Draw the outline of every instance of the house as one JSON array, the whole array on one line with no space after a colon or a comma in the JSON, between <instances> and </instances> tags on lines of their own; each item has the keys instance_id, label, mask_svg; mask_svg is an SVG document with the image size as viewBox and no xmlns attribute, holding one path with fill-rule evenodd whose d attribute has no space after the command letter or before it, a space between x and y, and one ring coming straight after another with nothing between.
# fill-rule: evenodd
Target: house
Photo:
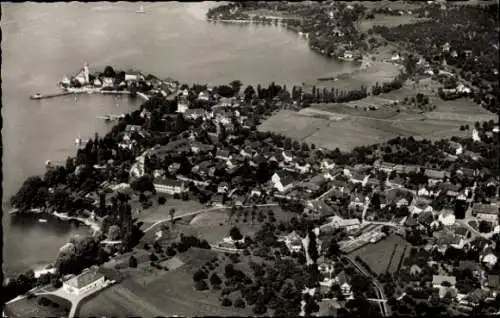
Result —
<instances>
[{"instance_id":1,"label":"house","mask_svg":"<svg viewBox=\"0 0 500 318\"><path fill-rule=\"evenodd\" d=\"M224 205L224 195L220 193L213 195L211 199L212 206L217 207L223 207Z\"/></svg>"},{"instance_id":2,"label":"house","mask_svg":"<svg viewBox=\"0 0 500 318\"><path fill-rule=\"evenodd\" d=\"M302 238L294 231L281 238L280 237L280 241L284 241L286 246L292 253L295 252L299 252L303 249Z\"/></svg>"},{"instance_id":3,"label":"house","mask_svg":"<svg viewBox=\"0 0 500 318\"><path fill-rule=\"evenodd\" d=\"M335 163L330 159L323 159L321 162L320 168L323 170L330 170L334 168L335 168Z\"/></svg>"},{"instance_id":4,"label":"house","mask_svg":"<svg viewBox=\"0 0 500 318\"><path fill-rule=\"evenodd\" d=\"M294 186L294 179L290 174L283 170L279 170L278 172L274 173L271 179L272 182L274 187L275 188L280 192L285 192L293 188Z\"/></svg>"},{"instance_id":5,"label":"house","mask_svg":"<svg viewBox=\"0 0 500 318\"><path fill-rule=\"evenodd\" d=\"M473 206L472 210L472 214L478 218L476 219L487 221L493 223L495 226L498 222L498 217L499 209L497 205L495 204L487 204L475 203Z\"/></svg>"},{"instance_id":6,"label":"house","mask_svg":"<svg viewBox=\"0 0 500 318\"><path fill-rule=\"evenodd\" d=\"M91 268L85 270L79 275L63 282L63 290L71 294L75 295L79 295L86 294L104 287L105 282L105 278L103 274L99 273L96 268Z\"/></svg>"},{"instance_id":7,"label":"house","mask_svg":"<svg viewBox=\"0 0 500 318\"><path fill-rule=\"evenodd\" d=\"M291 162L293 161L293 157L291 153L288 151L284 150L282 153L283 158L285 162Z\"/></svg>"},{"instance_id":8,"label":"house","mask_svg":"<svg viewBox=\"0 0 500 318\"><path fill-rule=\"evenodd\" d=\"M446 174L445 171L432 169L425 169L424 174L426 176L431 180L436 181L442 181L444 178Z\"/></svg>"},{"instance_id":9,"label":"house","mask_svg":"<svg viewBox=\"0 0 500 318\"><path fill-rule=\"evenodd\" d=\"M251 194L250 192L250 197L259 197L263 194L262 193L259 189L252 189Z\"/></svg>"},{"instance_id":10,"label":"house","mask_svg":"<svg viewBox=\"0 0 500 318\"><path fill-rule=\"evenodd\" d=\"M203 119L207 117L208 116L207 111L201 108L195 108L191 109L185 109L184 113L184 117L195 120L198 118L202 118Z\"/></svg>"},{"instance_id":11,"label":"house","mask_svg":"<svg viewBox=\"0 0 500 318\"><path fill-rule=\"evenodd\" d=\"M267 160L261 154L257 154L255 157L250 160L249 164L253 167L257 167L262 164L267 163Z\"/></svg>"},{"instance_id":12,"label":"house","mask_svg":"<svg viewBox=\"0 0 500 318\"><path fill-rule=\"evenodd\" d=\"M203 91L198 94L198 99L200 100L209 101L210 99L210 93L207 91Z\"/></svg>"},{"instance_id":13,"label":"house","mask_svg":"<svg viewBox=\"0 0 500 318\"><path fill-rule=\"evenodd\" d=\"M351 202L349 204L350 207L364 207L365 203L365 200L363 200L362 196L356 195L351 198Z\"/></svg>"},{"instance_id":14,"label":"house","mask_svg":"<svg viewBox=\"0 0 500 318\"><path fill-rule=\"evenodd\" d=\"M179 169L181 168L181 164L177 162L176 162L172 163L172 164L168 166L168 172L171 174L176 174Z\"/></svg>"},{"instance_id":15,"label":"house","mask_svg":"<svg viewBox=\"0 0 500 318\"><path fill-rule=\"evenodd\" d=\"M213 145L210 145L199 142L193 142L193 144L191 146L191 150L195 153L207 153L213 151L214 147Z\"/></svg>"},{"instance_id":16,"label":"house","mask_svg":"<svg viewBox=\"0 0 500 318\"><path fill-rule=\"evenodd\" d=\"M446 292L448 287L454 287L456 284L456 277L454 276L434 275L433 276L432 284L433 288L440 289L440 294L441 298L445 296L441 296L441 290L443 290L443 288Z\"/></svg>"},{"instance_id":17,"label":"house","mask_svg":"<svg viewBox=\"0 0 500 318\"><path fill-rule=\"evenodd\" d=\"M491 268L497 263L498 259L496 255L495 256L495 252L491 246L486 246L481 253L479 261L483 263Z\"/></svg>"},{"instance_id":18,"label":"house","mask_svg":"<svg viewBox=\"0 0 500 318\"><path fill-rule=\"evenodd\" d=\"M350 283L350 277L344 272L346 271L342 271L335 277L335 281L340 285L342 294L345 296L351 296L352 294Z\"/></svg>"},{"instance_id":19,"label":"house","mask_svg":"<svg viewBox=\"0 0 500 318\"><path fill-rule=\"evenodd\" d=\"M157 192L161 193L165 193L173 195L174 194L178 194L186 192L188 190L185 186L183 181L172 179L160 179L156 180L155 178L154 183L154 187Z\"/></svg>"},{"instance_id":20,"label":"house","mask_svg":"<svg viewBox=\"0 0 500 318\"><path fill-rule=\"evenodd\" d=\"M280 162L284 161L284 159L283 155L281 151L277 151L272 155L270 156L269 160L271 161Z\"/></svg>"},{"instance_id":21,"label":"house","mask_svg":"<svg viewBox=\"0 0 500 318\"><path fill-rule=\"evenodd\" d=\"M241 148L240 155L246 158L252 158L252 152L250 148L248 147L246 147L242 149Z\"/></svg>"},{"instance_id":22,"label":"house","mask_svg":"<svg viewBox=\"0 0 500 318\"><path fill-rule=\"evenodd\" d=\"M443 209L440 213L438 219L438 221L442 223L445 226L450 226L454 224L456 220L455 216L453 211L448 209Z\"/></svg>"},{"instance_id":23,"label":"house","mask_svg":"<svg viewBox=\"0 0 500 318\"><path fill-rule=\"evenodd\" d=\"M500 287L500 277L499 275L489 274L487 278L487 284L490 289L498 290Z\"/></svg>"},{"instance_id":24,"label":"house","mask_svg":"<svg viewBox=\"0 0 500 318\"><path fill-rule=\"evenodd\" d=\"M348 50L346 50L343 55L343 59L347 60L350 61L348 60L353 60L354 56L353 58L353 52Z\"/></svg>"},{"instance_id":25,"label":"house","mask_svg":"<svg viewBox=\"0 0 500 318\"><path fill-rule=\"evenodd\" d=\"M233 204L236 206L243 206L245 202L245 198L242 196L235 196L233 199Z\"/></svg>"},{"instance_id":26,"label":"house","mask_svg":"<svg viewBox=\"0 0 500 318\"><path fill-rule=\"evenodd\" d=\"M219 184L218 189L218 193L227 193L229 190L229 184L228 186L227 182L223 182Z\"/></svg>"},{"instance_id":27,"label":"house","mask_svg":"<svg viewBox=\"0 0 500 318\"><path fill-rule=\"evenodd\" d=\"M358 229L360 227L360 223L359 219L356 218L352 219L343 219L337 216L335 216L330 219L330 225L332 225L336 228L343 228L349 231Z\"/></svg>"},{"instance_id":28,"label":"house","mask_svg":"<svg viewBox=\"0 0 500 318\"><path fill-rule=\"evenodd\" d=\"M216 158L219 159L226 161L232 159L232 156L228 150L218 149L216 153Z\"/></svg>"},{"instance_id":29,"label":"house","mask_svg":"<svg viewBox=\"0 0 500 318\"><path fill-rule=\"evenodd\" d=\"M302 165L298 163L296 163L295 166L295 171L296 169L299 173L304 174L309 172L311 168L311 165L308 163Z\"/></svg>"},{"instance_id":30,"label":"house","mask_svg":"<svg viewBox=\"0 0 500 318\"><path fill-rule=\"evenodd\" d=\"M396 164L390 163L388 162L378 161L374 163L374 167L377 169L381 170L389 174L396 169Z\"/></svg>"},{"instance_id":31,"label":"house","mask_svg":"<svg viewBox=\"0 0 500 318\"><path fill-rule=\"evenodd\" d=\"M399 208L404 206L408 206L409 204L408 200L406 198L402 198L396 202L396 206Z\"/></svg>"},{"instance_id":32,"label":"house","mask_svg":"<svg viewBox=\"0 0 500 318\"><path fill-rule=\"evenodd\" d=\"M189 108L189 101L185 98L180 97L178 100L177 109L176 113L185 113Z\"/></svg>"}]
</instances>

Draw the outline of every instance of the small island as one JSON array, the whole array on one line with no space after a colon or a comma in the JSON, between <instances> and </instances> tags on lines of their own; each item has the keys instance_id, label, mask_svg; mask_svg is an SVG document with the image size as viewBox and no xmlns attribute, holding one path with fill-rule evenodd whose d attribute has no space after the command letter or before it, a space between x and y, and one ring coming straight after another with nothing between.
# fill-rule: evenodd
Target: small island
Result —
<instances>
[{"instance_id":1,"label":"small island","mask_svg":"<svg viewBox=\"0 0 500 318\"><path fill-rule=\"evenodd\" d=\"M121 117L106 136L95 135L62 165L48 164L46 174L28 178L10 203L20 213L42 213L82 221L93 227L92 236L73 239L62 247L54 267L36 278L33 270L11 279L2 295L8 313L28 316L34 306L41 315L88 316L96 315L127 316L217 315L262 316L356 315L360 316L485 314L500 311L500 255L498 135L500 125L491 112L498 111L498 85L491 76L491 67L494 49L485 45L476 50L468 38L442 43L441 27L453 28L454 34L463 28L459 22L479 16L487 17L467 28L477 28L477 41L489 42L492 32L485 31L495 20L492 13L499 5L482 8L456 4L445 14L441 4L421 3L403 12L396 9L399 2L378 9L329 1L318 3L236 3L211 9L206 16L212 20L276 20L309 35L310 46L331 57L337 46L349 44L348 51L358 50L364 65L353 74L319 77L318 82L288 87L278 84L246 85L237 79L225 85L186 84L138 72L117 71L109 65L100 73L91 74L87 66L75 76L60 83L65 92L93 91L129 92L145 99L140 108ZM395 75L379 83L365 72L378 63L397 65ZM412 15L422 19L398 26L376 26L374 19ZM398 45L399 49L380 61L380 50ZM415 41L424 29L428 39Z\"/></svg>"}]
</instances>

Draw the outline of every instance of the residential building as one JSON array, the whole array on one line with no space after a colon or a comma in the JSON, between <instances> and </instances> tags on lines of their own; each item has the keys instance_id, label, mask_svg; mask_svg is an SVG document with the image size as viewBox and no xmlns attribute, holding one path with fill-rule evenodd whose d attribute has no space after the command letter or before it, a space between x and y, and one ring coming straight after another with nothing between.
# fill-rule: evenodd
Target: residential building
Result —
<instances>
[{"instance_id":1,"label":"residential building","mask_svg":"<svg viewBox=\"0 0 500 318\"><path fill-rule=\"evenodd\" d=\"M295 252L299 252L303 249L302 238L294 231L281 238L280 237L280 241L284 241L287 247L292 253Z\"/></svg>"},{"instance_id":2,"label":"residential building","mask_svg":"<svg viewBox=\"0 0 500 318\"><path fill-rule=\"evenodd\" d=\"M218 149L216 153L216 158L219 159L226 161L232 159L232 156L228 150Z\"/></svg>"},{"instance_id":3,"label":"residential building","mask_svg":"<svg viewBox=\"0 0 500 318\"><path fill-rule=\"evenodd\" d=\"M494 224L494 225L498 224L498 216L499 210L498 205L494 204L489 204L475 203L473 206L472 210L472 214L476 216L479 220L482 220L490 222Z\"/></svg>"},{"instance_id":4,"label":"residential building","mask_svg":"<svg viewBox=\"0 0 500 318\"><path fill-rule=\"evenodd\" d=\"M211 199L212 205L212 206L217 207L223 207L224 205L225 200L224 199L224 195L220 193L216 193L218 194L213 195Z\"/></svg>"},{"instance_id":5,"label":"residential building","mask_svg":"<svg viewBox=\"0 0 500 318\"><path fill-rule=\"evenodd\" d=\"M160 193L165 193L173 195L174 194L180 194L185 192L188 190L185 186L184 182L180 180L170 179L160 179L156 180L155 178L154 182L154 186L156 191Z\"/></svg>"},{"instance_id":6,"label":"residential building","mask_svg":"<svg viewBox=\"0 0 500 318\"><path fill-rule=\"evenodd\" d=\"M223 182L219 184L218 189L218 193L227 193L229 190L229 184L228 186L227 182Z\"/></svg>"},{"instance_id":7,"label":"residential building","mask_svg":"<svg viewBox=\"0 0 500 318\"><path fill-rule=\"evenodd\" d=\"M273 185L278 191L282 193L287 191L293 188L294 186L294 179L290 174L283 170L280 170L273 174L271 180L273 184Z\"/></svg>"},{"instance_id":8,"label":"residential building","mask_svg":"<svg viewBox=\"0 0 500 318\"><path fill-rule=\"evenodd\" d=\"M105 283L105 279L104 275L98 272L96 268L91 268L86 270L85 270L79 275L63 282L63 289L67 292L74 295L79 295L86 294L90 292L95 291L103 287Z\"/></svg>"}]
</instances>

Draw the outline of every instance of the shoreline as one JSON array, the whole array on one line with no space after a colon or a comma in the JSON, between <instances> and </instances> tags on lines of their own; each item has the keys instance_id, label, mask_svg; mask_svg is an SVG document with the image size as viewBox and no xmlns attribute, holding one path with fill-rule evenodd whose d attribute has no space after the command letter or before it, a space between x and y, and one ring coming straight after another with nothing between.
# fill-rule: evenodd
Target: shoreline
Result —
<instances>
[{"instance_id":1,"label":"shoreline","mask_svg":"<svg viewBox=\"0 0 500 318\"><path fill-rule=\"evenodd\" d=\"M8 212L9 215L31 215L29 216L36 215L42 215L44 214L52 216L62 221L69 221L73 220L85 225L92 229L94 233L101 230L101 227L98 220L92 220L91 217L86 218L82 217L70 216L66 213L59 212L55 211L52 213L36 209L32 209L28 211L22 212L19 209L15 208Z\"/></svg>"}]
</instances>

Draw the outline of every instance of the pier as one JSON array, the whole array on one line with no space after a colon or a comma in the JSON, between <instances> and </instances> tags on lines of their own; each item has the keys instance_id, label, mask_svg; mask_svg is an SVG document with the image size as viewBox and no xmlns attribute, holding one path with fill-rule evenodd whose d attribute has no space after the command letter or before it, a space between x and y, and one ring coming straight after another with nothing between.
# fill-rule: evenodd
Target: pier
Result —
<instances>
[{"instance_id":1,"label":"pier","mask_svg":"<svg viewBox=\"0 0 500 318\"><path fill-rule=\"evenodd\" d=\"M37 93L29 97L33 100L38 100L52 98L57 97L74 94L92 94L97 93L111 95L131 95L131 92L127 90L119 91L115 90L111 91L104 90L92 88L71 88L73 89L68 89L64 91L50 94L45 94Z\"/></svg>"},{"instance_id":2,"label":"pier","mask_svg":"<svg viewBox=\"0 0 500 318\"><path fill-rule=\"evenodd\" d=\"M57 92L59 93L45 94L35 94L31 96L30 95L30 99L36 100L53 98L56 97L68 95L72 94L72 92Z\"/></svg>"}]
</instances>

